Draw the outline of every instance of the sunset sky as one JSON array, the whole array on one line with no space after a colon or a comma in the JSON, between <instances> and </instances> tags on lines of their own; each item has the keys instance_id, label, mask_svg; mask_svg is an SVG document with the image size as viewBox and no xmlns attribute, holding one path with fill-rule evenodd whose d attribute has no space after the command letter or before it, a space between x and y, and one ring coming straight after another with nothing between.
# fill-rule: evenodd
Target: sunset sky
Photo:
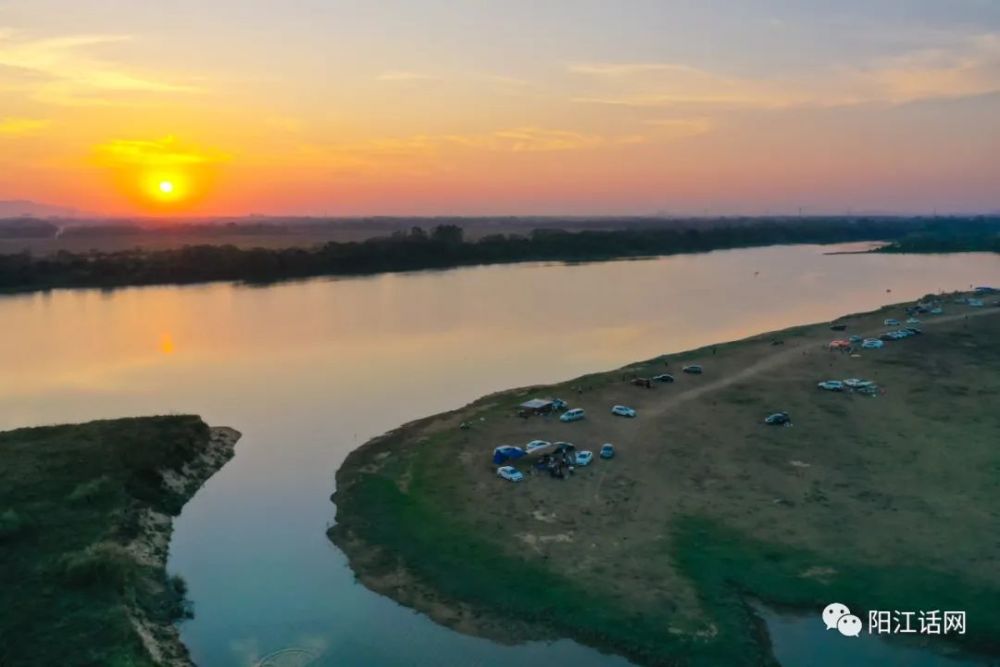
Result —
<instances>
[{"instance_id":1,"label":"sunset sky","mask_svg":"<svg viewBox=\"0 0 1000 667\"><path fill-rule=\"evenodd\" d=\"M797 211L968 212L1000 210L1000 3L993 0L688 1L594 0L281 0L0 0L0 199L26 199L112 215L373 214L759 214Z\"/></svg>"}]
</instances>

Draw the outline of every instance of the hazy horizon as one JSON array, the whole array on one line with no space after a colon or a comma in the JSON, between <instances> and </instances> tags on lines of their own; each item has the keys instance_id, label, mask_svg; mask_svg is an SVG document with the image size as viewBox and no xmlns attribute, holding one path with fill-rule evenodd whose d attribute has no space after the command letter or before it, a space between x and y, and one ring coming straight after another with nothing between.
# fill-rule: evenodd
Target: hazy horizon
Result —
<instances>
[{"instance_id":1,"label":"hazy horizon","mask_svg":"<svg viewBox=\"0 0 1000 667\"><path fill-rule=\"evenodd\" d=\"M443 0L379 2L299 0L278 6L265 0L147 3L10 0L0 4L0 200L29 200L97 216L238 217L249 215L335 217L398 216L728 216L884 214L990 214L1000 209L1000 4L979 0L820 3L777 0L615 3L599 0L457 4Z\"/></svg>"}]
</instances>

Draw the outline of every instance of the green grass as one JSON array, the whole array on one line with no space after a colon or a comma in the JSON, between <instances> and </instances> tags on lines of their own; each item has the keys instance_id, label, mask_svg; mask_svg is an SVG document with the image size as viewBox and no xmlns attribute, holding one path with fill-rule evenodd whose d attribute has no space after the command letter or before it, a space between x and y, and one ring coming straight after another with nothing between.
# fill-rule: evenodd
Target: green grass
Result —
<instances>
[{"instance_id":1,"label":"green grass","mask_svg":"<svg viewBox=\"0 0 1000 667\"><path fill-rule=\"evenodd\" d=\"M175 515L186 500L162 488L159 469L178 469L202 450L210 434L207 426L196 416L175 416L116 420L0 432L0 587L3 603L0 607L0 666L15 667L22 665L107 665L144 667L152 664L127 617L126 606L137 605L154 621L168 622L183 612L183 587L167 581L163 570L138 563L124 550L123 543L138 533L138 515L145 507Z\"/></svg>"},{"instance_id":2,"label":"green grass","mask_svg":"<svg viewBox=\"0 0 1000 667\"><path fill-rule=\"evenodd\" d=\"M850 561L850 544L839 554L821 554L751 539L703 517L681 516L673 521L660 558L669 559L696 585L707 625L716 629L710 637L670 633L669 628L686 626L691 622L667 609L638 611L596 591L584 582L572 581L535 562L508 554L429 502L422 493L403 493L393 481L380 475L362 475L347 494L338 496L342 517L350 517L330 530L335 540L350 533L380 548L382 570L392 571L400 561L417 578L448 599L460 601L480 611L540 626L600 648L609 649L648 665L775 665L766 640L747 603L752 597L777 606L795 608L817 613L833 599L855 609L962 609L974 620L962 640L965 647L996 653L999 649L1000 610L996 604L1000 592L951 575L913 567L882 568ZM819 562L835 566L831 575L817 578L801 576Z\"/></svg>"},{"instance_id":3,"label":"green grass","mask_svg":"<svg viewBox=\"0 0 1000 667\"><path fill-rule=\"evenodd\" d=\"M727 644L750 655L758 643L751 630L753 623L746 601L750 596L774 605L806 610L816 613L832 601L842 602L865 618L865 612L872 609L887 610L957 609L967 611L967 618L974 619L961 641L966 647L996 653L1000 648L1000 609L996 605L1000 592L952 575L915 567L879 567L851 561L849 544L838 554L823 554L753 540L706 518L686 516L676 520L672 527L672 554L680 570L695 583L703 604L719 627L719 636L727 638ZM819 563L832 567L830 576L816 577L801 576Z\"/></svg>"},{"instance_id":4,"label":"green grass","mask_svg":"<svg viewBox=\"0 0 1000 667\"><path fill-rule=\"evenodd\" d=\"M566 579L532 562L510 556L412 495L402 493L392 481L380 476L365 476L356 483L350 495L340 500L345 515L353 517L349 523L340 523L330 531L335 538L349 530L369 542L385 548L388 553L382 565L387 570L393 568L398 557L417 576L448 598L465 602L478 609L564 633L596 645L613 647L618 651L654 664L677 664L684 652L684 644L668 637L664 616L632 611L588 591L585 585Z\"/></svg>"}]
</instances>

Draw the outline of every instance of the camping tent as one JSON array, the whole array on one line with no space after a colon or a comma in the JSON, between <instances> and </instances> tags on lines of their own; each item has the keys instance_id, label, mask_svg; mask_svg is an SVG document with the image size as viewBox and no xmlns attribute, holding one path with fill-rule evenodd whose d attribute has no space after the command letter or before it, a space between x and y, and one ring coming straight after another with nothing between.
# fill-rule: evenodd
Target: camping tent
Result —
<instances>
[{"instance_id":1,"label":"camping tent","mask_svg":"<svg viewBox=\"0 0 1000 667\"><path fill-rule=\"evenodd\" d=\"M525 456L525 451L519 447L504 445L496 447L493 451L493 458L492 460L495 465L499 465L511 460L515 460Z\"/></svg>"}]
</instances>

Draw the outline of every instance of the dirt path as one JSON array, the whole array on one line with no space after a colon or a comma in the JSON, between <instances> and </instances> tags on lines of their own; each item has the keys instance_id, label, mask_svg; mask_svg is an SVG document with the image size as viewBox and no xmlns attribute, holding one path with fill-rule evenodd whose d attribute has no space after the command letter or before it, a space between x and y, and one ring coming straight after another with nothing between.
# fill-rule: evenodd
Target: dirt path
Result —
<instances>
[{"instance_id":1,"label":"dirt path","mask_svg":"<svg viewBox=\"0 0 1000 667\"><path fill-rule=\"evenodd\" d=\"M763 372L779 368L806 353L810 349L815 349L817 344L815 340L788 347L784 347L779 351L771 354L734 374L684 390L676 394L652 410L645 412L655 418L679 406L704 395L753 377ZM1000 314L1000 308L993 307L965 313L943 316L920 322L923 328L937 324L975 317ZM867 337L875 335L877 331L869 331L858 335Z\"/></svg>"}]
</instances>

